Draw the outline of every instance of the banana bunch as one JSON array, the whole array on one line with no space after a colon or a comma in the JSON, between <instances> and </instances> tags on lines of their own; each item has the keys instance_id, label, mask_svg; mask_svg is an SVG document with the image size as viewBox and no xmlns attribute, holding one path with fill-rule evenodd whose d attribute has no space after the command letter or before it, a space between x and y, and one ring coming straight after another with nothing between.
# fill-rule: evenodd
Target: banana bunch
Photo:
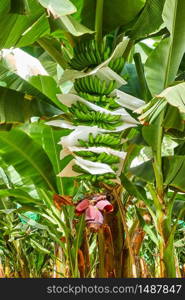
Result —
<instances>
[{"instance_id":1,"label":"banana bunch","mask_svg":"<svg viewBox=\"0 0 185 300\"><path fill-rule=\"evenodd\" d=\"M90 147L94 146L96 147L100 146L104 147L109 147L115 149L120 149L122 145L121 142L121 138L118 136L112 133L110 134L98 134L95 138L91 132L89 135L88 142L86 142L80 139L78 141L80 145L80 146L85 147ZM91 156L90 154L89 156Z\"/></svg>"},{"instance_id":2,"label":"banana bunch","mask_svg":"<svg viewBox=\"0 0 185 300\"><path fill-rule=\"evenodd\" d=\"M93 152L87 151L76 151L78 152L73 152L77 155L86 159L86 158L91 161L96 162L106 163L110 165L114 164L119 163L120 160L119 157L116 156L111 154L106 154L108 153L103 152L99 154Z\"/></svg>"},{"instance_id":3,"label":"banana bunch","mask_svg":"<svg viewBox=\"0 0 185 300\"><path fill-rule=\"evenodd\" d=\"M71 118L73 121L74 125L80 125L84 124L89 126L93 126L97 125L100 129L101 128L108 130L115 130L115 128L123 124L123 121L121 121L121 117L120 115L116 115L108 114L104 112L95 111L93 110L83 103L77 100L76 104L72 104L72 106L68 109L71 113Z\"/></svg>"},{"instance_id":4,"label":"banana bunch","mask_svg":"<svg viewBox=\"0 0 185 300\"><path fill-rule=\"evenodd\" d=\"M93 110L91 109L85 104L79 101L78 100L75 104L73 103L69 109L69 111L73 114L75 114L75 111L78 110L84 112L86 114L87 112L87 114L91 112Z\"/></svg>"},{"instance_id":5,"label":"banana bunch","mask_svg":"<svg viewBox=\"0 0 185 300\"><path fill-rule=\"evenodd\" d=\"M94 95L87 93L83 92L79 92L78 95L86 100L88 100L90 102L95 103L95 104L107 109L115 109L120 107L120 105L115 101L116 97L111 97L104 95Z\"/></svg>"},{"instance_id":6,"label":"banana bunch","mask_svg":"<svg viewBox=\"0 0 185 300\"><path fill-rule=\"evenodd\" d=\"M108 66L115 72L119 74L120 74L123 69L124 65L124 61L125 62L123 57L118 57L120 58L113 59L110 61Z\"/></svg>"},{"instance_id":7,"label":"banana bunch","mask_svg":"<svg viewBox=\"0 0 185 300\"><path fill-rule=\"evenodd\" d=\"M116 172L118 170L118 166L122 158L116 156L114 152L111 154L110 148L116 150L122 150L121 135L116 132L117 127L123 124L122 116L109 111L109 113L102 110L94 110L91 103L109 110L113 110L121 106L116 101L117 98L111 95L110 94L116 89L117 85L115 80L101 80L97 75L88 75L74 80L74 89L79 96L89 102L89 105L81 101L77 101L70 106L69 111L65 116L67 118L76 126L80 125L91 126L96 126L103 129L113 131L110 133L101 133L100 128L97 134L89 133L87 140L78 139L78 145L86 149L86 150L75 149L74 153L77 160L77 156L94 163L98 163L107 164L107 173L93 175L82 167L76 164L72 167L75 172L80 173L76 178L80 181L88 181L97 188L101 182L103 182L109 185L114 185L115 183L113 179L116 179L116 173L111 173L111 169ZM90 69L94 68L110 57L112 50L107 44L105 39L100 45L94 40L81 42L74 49L74 56L70 62L71 68L78 70L88 71ZM120 74L124 66L124 58L112 58L108 65L113 71ZM109 152L105 152L97 151L100 153L95 153L89 149L91 147L109 147Z\"/></svg>"},{"instance_id":8,"label":"banana bunch","mask_svg":"<svg viewBox=\"0 0 185 300\"><path fill-rule=\"evenodd\" d=\"M80 42L74 49L74 56L70 62L70 66L72 69L81 70L92 68L96 67L104 61L108 59L111 53L111 49L107 45L106 40L104 40L102 44L98 44L95 40L92 40L88 41Z\"/></svg>"},{"instance_id":9,"label":"banana bunch","mask_svg":"<svg viewBox=\"0 0 185 300\"><path fill-rule=\"evenodd\" d=\"M107 84L106 80L101 80L95 75L90 75L92 76L87 76L80 78L75 79L74 86L75 89L77 93L84 92L91 94L100 95L109 95L116 87L116 81L114 80L112 80Z\"/></svg>"},{"instance_id":10,"label":"banana bunch","mask_svg":"<svg viewBox=\"0 0 185 300\"><path fill-rule=\"evenodd\" d=\"M84 173L76 177L78 181L84 180L89 181L95 184L98 184L99 182L103 182L109 185L115 185L115 183L110 179L116 179L116 175L112 173L108 173L99 175L93 175L89 173L85 170L79 166L78 165L74 165L73 168L74 171L78 173Z\"/></svg>"}]
</instances>

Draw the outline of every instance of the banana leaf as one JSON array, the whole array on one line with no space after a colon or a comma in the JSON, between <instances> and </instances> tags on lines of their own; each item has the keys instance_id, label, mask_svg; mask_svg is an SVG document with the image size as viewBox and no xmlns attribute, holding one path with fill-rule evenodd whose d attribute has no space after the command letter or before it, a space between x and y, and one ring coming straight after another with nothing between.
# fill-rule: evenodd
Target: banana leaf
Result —
<instances>
[{"instance_id":1,"label":"banana leaf","mask_svg":"<svg viewBox=\"0 0 185 300\"><path fill-rule=\"evenodd\" d=\"M145 5L140 14L135 19L132 23L134 24L131 27L128 32L128 36L134 39L144 37L153 32L159 29L160 25L163 23L162 14L163 8L165 1L166 0L150 0L146 1Z\"/></svg>"},{"instance_id":2,"label":"banana leaf","mask_svg":"<svg viewBox=\"0 0 185 300\"><path fill-rule=\"evenodd\" d=\"M165 36L155 49L152 52L147 61L145 65L146 78L151 94L154 96L158 94L166 88L174 81L180 64L185 51L185 33L184 29L185 25L185 17L184 19L185 11L185 4L184 0L167 0L165 3L163 12L162 16L165 24L171 36Z\"/></svg>"},{"instance_id":3,"label":"banana leaf","mask_svg":"<svg viewBox=\"0 0 185 300\"><path fill-rule=\"evenodd\" d=\"M23 123L27 121L32 117L50 117L54 115L52 114L58 114L60 111L54 107L54 106L39 99L31 96L26 95L20 92L15 91L7 88L0 87L0 124L16 124Z\"/></svg>"},{"instance_id":4,"label":"banana leaf","mask_svg":"<svg viewBox=\"0 0 185 300\"><path fill-rule=\"evenodd\" d=\"M139 13L143 7L145 3L145 0L132 0L132 5L129 0L106 0L105 2L104 0L103 15L103 29L104 33L108 33L116 29L116 27L127 24L135 18ZM79 1L81 5L80 17L79 12L77 16L78 20L80 18L82 23L83 24L89 28L93 30L94 30L95 16L96 5L96 1L82 0L73 0L73 3L79 5Z\"/></svg>"},{"instance_id":5,"label":"banana leaf","mask_svg":"<svg viewBox=\"0 0 185 300\"><path fill-rule=\"evenodd\" d=\"M42 147L38 144L28 135L20 129L15 129L8 132L1 132L0 137L0 156L9 166L12 165L16 171L20 176L25 185L30 185L30 184L45 188L50 190L55 191L55 179L52 166L47 156Z\"/></svg>"},{"instance_id":6,"label":"banana leaf","mask_svg":"<svg viewBox=\"0 0 185 300\"><path fill-rule=\"evenodd\" d=\"M9 13L9 1L2 0L0 8L0 28L4 28L0 32L0 49L6 48L17 47L22 47L33 43L40 37L46 35L50 33L50 28L49 23L44 10L40 4L35 0L28 0L28 4L30 9L29 14L25 15L22 15Z\"/></svg>"}]
</instances>

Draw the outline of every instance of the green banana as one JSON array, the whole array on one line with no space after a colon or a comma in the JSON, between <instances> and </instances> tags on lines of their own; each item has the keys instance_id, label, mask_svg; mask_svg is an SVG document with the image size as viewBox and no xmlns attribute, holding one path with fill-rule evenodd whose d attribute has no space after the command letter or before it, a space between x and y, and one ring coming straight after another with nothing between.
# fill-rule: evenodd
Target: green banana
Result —
<instances>
[{"instance_id":1,"label":"green banana","mask_svg":"<svg viewBox=\"0 0 185 300\"><path fill-rule=\"evenodd\" d=\"M88 172L79 166L77 165L73 165L72 169L76 172L81 173L90 174Z\"/></svg>"},{"instance_id":2,"label":"green banana","mask_svg":"<svg viewBox=\"0 0 185 300\"><path fill-rule=\"evenodd\" d=\"M84 147L88 147L88 145L84 140L78 139L78 141L80 145L80 146Z\"/></svg>"},{"instance_id":3,"label":"green banana","mask_svg":"<svg viewBox=\"0 0 185 300\"><path fill-rule=\"evenodd\" d=\"M121 106L116 101L116 97L110 95L116 87L116 81L114 80L106 81L108 80L102 80L96 75L89 75L75 79L74 87L78 95L84 99L108 110L113 110ZM99 133L96 135L89 133L87 141L79 139L79 145L87 149L87 151L75 151L75 154L88 160L94 162L100 162L111 166L113 171L117 171L118 167L117 165L120 161L120 158L115 155L104 152L98 153L94 153L88 150L89 147L107 147L118 150L122 148L120 133ZM106 130L115 131L118 126L122 125L121 115L117 115L100 111L96 111L89 107L84 103L78 101L69 108L70 115L66 114L73 123L75 125L96 126ZM94 40L80 42L74 49L74 56L70 63L71 67L74 67L78 70L88 71L109 58L112 50L111 48L107 46L107 42L104 38L103 41L100 45ZM93 175L76 165L73 167L78 173L82 173L77 178L77 180L84 180L93 184L91 185L98 186L102 182L108 185L113 185L117 184L112 180L116 178L116 174L109 173ZM122 72L124 65L124 59L120 57L110 61L108 65L112 70L119 74Z\"/></svg>"},{"instance_id":4,"label":"green banana","mask_svg":"<svg viewBox=\"0 0 185 300\"><path fill-rule=\"evenodd\" d=\"M117 58L113 60L110 61L108 66L115 72L119 74L120 74L123 69L124 65L125 62L123 57L118 57L120 58Z\"/></svg>"},{"instance_id":5,"label":"green banana","mask_svg":"<svg viewBox=\"0 0 185 300\"><path fill-rule=\"evenodd\" d=\"M104 41L104 45L101 48L94 39L89 41L81 42L77 44L73 51L74 55L70 62L70 67L74 69L81 70L88 68L92 68L98 65L107 59L107 56L109 56L111 52L111 50L109 46L108 48L106 41Z\"/></svg>"},{"instance_id":6,"label":"green banana","mask_svg":"<svg viewBox=\"0 0 185 300\"><path fill-rule=\"evenodd\" d=\"M75 79L74 86L75 90L79 93L80 92L84 92L92 94L101 95L108 95L115 89L116 85L116 84L115 80L110 81L108 85L107 84L105 80L101 81L95 74L95 76L91 75L92 76L87 76L80 78Z\"/></svg>"},{"instance_id":7,"label":"green banana","mask_svg":"<svg viewBox=\"0 0 185 300\"><path fill-rule=\"evenodd\" d=\"M94 143L94 138L92 133L90 133L89 136L89 143L92 144Z\"/></svg>"}]
</instances>

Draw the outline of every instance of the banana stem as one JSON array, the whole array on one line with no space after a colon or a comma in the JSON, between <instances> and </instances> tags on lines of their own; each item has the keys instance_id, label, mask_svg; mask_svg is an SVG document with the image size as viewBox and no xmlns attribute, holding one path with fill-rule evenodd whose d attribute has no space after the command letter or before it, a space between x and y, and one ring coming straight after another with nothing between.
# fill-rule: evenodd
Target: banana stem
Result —
<instances>
[{"instance_id":1,"label":"banana stem","mask_svg":"<svg viewBox=\"0 0 185 300\"><path fill-rule=\"evenodd\" d=\"M166 238L170 236L169 235L171 231L172 216L172 212L174 203L177 193L177 191L174 191L174 192L171 198L167 204L166 210L167 212L167 218L165 222L166 232Z\"/></svg>"},{"instance_id":2,"label":"banana stem","mask_svg":"<svg viewBox=\"0 0 185 300\"><path fill-rule=\"evenodd\" d=\"M132 277L134 278L137 278L137 270L136 266L135 257L133 252L131 240L128 228L126 221L126 218L122 203L119 197L116 198L118 204L120 215L123 225L124 230L126 235L126 241L130 256L131 266L132 270L131 268Z\"/></svg>"},{"instance_id":3,"label":"banana stem","mask_svg":"<svg viewBox=\"0 0 185 300\"><path fill-rule=\"evenodd\" d=\"M102 31L103 15L103 10L104 0L97 0L96 3L96 8L95 25L96 37L96 41L99 43L101 43L102 39Z\"/></svg>"},{"instance_id":4,"label":"banana stem","mask_svg":"<svg viewBox=\"0 0 185 300\"><path fill-rule=\"evenodd\" d=\"M156 129L157 132L156 137L156 144L155 149L153 149L154 160L153 165L156 180L156 184L157 194L159 198L160 203L162 204L164 200L164 193L163 180L162 161L162 147L163 131L162 124L164 117L164 110L160 115L158 119L158 121Z\"/></svg>"},{"instance_id":5,"label":"banana stem","mask_svg":"<svg viewBox=\"0 0 185 300\"><path fill-rule=\"evenodd\" d=\"M159 260L160 268L160 272L159 277L163 278L166 274L167 268L166 264L164 261L164 256L166 243L165 236L165 227L166 211L164 193L163 171L162 168L162 149L163 129L162 124L164 117L164 110L160 115L158 119L156 130L156 144L154 149L153 147L153 151L154 159L153 166L156 182L156 197L155 201L156 209L157 229L159 242L159 250L160 262Z\"/></svg>"},{"instance_id":6,"label":"banana stem","mask_svg":"<svg viewBox=\"0 0 185 300\"><path fill-rule=\"evenodd\" d=\"M98 244L99 260L98 277L101 278L105 278L105 274L104 255L105 253L104 248L104 242L103 231L101 227L100 229L97 236L98 240Z\"/></svg>"}]
</instances>

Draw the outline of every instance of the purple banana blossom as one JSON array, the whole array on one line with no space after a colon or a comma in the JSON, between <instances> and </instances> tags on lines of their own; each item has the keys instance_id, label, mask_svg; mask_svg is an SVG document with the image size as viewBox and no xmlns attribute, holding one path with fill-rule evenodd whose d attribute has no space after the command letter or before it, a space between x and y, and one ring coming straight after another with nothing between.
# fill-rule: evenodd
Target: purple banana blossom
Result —
<instances>
[{"instance_id":1,"label":"purple banana blossom","mask_svg":"<svg viewBox=\"0 0 185 300\"><path fill-rule=\"evenodd\" d=\"M113 211L113 207L111 203L106 199L106 195L96 195L89 199L84 199L76 205L76 213L79 215L85 213L85 220L89 228L93 229L94 230L98 230L98 228L102 225L104 220L102 212L106 212L108 213Z\"/></svg>"}]
</instances>

